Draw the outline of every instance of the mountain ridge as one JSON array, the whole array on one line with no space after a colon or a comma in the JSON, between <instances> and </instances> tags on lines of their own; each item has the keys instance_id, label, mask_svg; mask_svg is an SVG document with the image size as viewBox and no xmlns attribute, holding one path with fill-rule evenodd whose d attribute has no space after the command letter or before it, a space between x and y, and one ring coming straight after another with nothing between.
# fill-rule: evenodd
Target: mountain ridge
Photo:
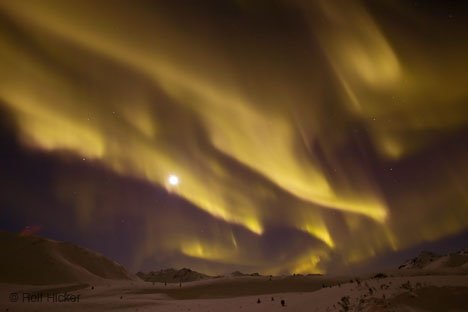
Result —
<instances>
[{"instance_id":1,"label":"mountain ridge","mask_svg":"<svg viewBox=\"0 0 468 312\"><path fill-rule=\"evenodd\" d=\"M36 236L18 234L2 231L0 231L0 247L2 251L2 257L0 257L0 282L8 283L37 285L81 282L91 282L108 279L117 280L134 280L135 278L120 264L100 254L95 252L68 242L57 241Z\"/></svg>"}]
</instances>

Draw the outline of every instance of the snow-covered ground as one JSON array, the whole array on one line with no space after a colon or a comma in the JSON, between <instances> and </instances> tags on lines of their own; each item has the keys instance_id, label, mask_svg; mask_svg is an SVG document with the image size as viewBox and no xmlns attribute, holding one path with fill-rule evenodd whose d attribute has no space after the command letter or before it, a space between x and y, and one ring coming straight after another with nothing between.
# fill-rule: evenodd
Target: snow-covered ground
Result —
<instances>
[{"instance_id":1,"label":"snow-covered ground","mask_svg":"<svg viewBox=\"0 0 468 312\"><path fill-rule=\"evenodd\" d=\"M30 286L4 284L0 285L0 311L161 311L223 312L244 311L295 311L299 312L324 311L468 311L468 303L463 299L468 297L468 276L463 275L437 276L405 276L363 280L350 282L309 292L289 292L248 296L238 296L239 290L232 286L232 278L208 281L192 282L180 288L176 285L167 285L171 290L179 292L179 296L190 293L193 289L215 283L217 288L229 287L224 293L229 298L209 299L196 299L176 300L163 293L169 288L144 282L124 281L106 282L90 286L80 285ZM67 302L54 302L51 293L66 293L70 295ZM42 293L42 298L36 298L37 302L32 302L31 296L33 292ZM255 284L255 277L250 281ZM245 285L245 280L238 285ZM283 307L281 299L286 303ZM74 296L76 302L72 302Z\"/></svg>"}]
</instances>

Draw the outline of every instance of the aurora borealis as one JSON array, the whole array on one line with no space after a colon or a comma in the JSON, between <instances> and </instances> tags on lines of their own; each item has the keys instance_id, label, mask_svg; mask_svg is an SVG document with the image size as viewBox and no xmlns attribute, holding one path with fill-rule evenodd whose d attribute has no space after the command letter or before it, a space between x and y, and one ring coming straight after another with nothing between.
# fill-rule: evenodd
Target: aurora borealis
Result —
<instances>
[{"instance_id":1,"label":"aurora borealis","mask_svg":"<svg viewBox=\"0 0 468 312\"><path fill-rule=\"evenodd\" d=\"M256 270L266 274L326 272L468 230L468 41L468 23L456 2L380 1L265 1L28 1L0 0L0 111L2 115L2 142L0 217L19 225L40 228L43 233L76 240L124 262L129 268L185 266L213 274L232 269Z\"/></svg>"}]
</instances>

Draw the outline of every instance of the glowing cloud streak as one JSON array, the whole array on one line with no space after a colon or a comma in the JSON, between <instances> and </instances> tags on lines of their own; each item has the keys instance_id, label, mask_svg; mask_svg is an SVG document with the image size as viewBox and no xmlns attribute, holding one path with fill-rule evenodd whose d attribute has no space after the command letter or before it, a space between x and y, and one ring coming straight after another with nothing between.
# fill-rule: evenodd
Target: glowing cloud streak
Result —
<instances>
[{"instance_id":1,"label":"glowing cloud streak","mask_svg":"<svg viewBox=\"0 0 468 312\"><path fill-rule=\"evenodd\" d=\"M258 239L271 228L282 226L309 235L317 245L280 264L265 261L261 254L255 254L255 260L272 272L293 271L325 271L331 250L341 255L346 263L364 259L389 248L395 250L426 239L434 239L466 228L466 219L454 219L450 213L443 216L446 226L438 226L429 216L411 238L406 238L408 228L394 223L402 214L394 205L399 201L389 197L385 185L366 161L354 155L372 154L375 167L386 167L386 161L404 161L406 156L418 154L434 142L427 132L431 128L448 132L462 128L468 120L460 103L468 94L459 80L467 81L466 73L449 66L455 77L443 85L450 93L436 87L436 74L426 75L425 66L441 72L442 66L431 65L429 56L417 63L414 53L401 48L409 39L387 35L361 2L318 1L314 5L300 0L284 6L299 8L308 30L294 39L297 45L286 46L290 37L275 29L270 30L274 39L266 39L254 49L248 49L250 29L240 31L227 40L223 31L228 27L221 22L220 30L214 30L199 9L184 22L190 33L178 26L180 16L172 11L170 5L156 4L153 9L109 2L82 2L75 6L61 1L0 1L3 17L24 35L27 45L6 30L0 30L0 99L12 112L25 145L53 153L62 151L71 152L84 160L97 160L118 174L148 181L186 199L205 212L233 226L242 226ZM176 249L188 257L229 264L254 265L246 254L256 247L234 237L233 231L225 231L217 242L195 234L175 236L160 248ZM142 257L155 253L149 233L147 245L142 248ZM316 43L317 49L300 50L310 41ZM247 7L238 8L241 16L252 14ZM359 140L352 137L357 129L351 125L360 125ZM426 107L426 90L430 90L432 100ZM466 203L456 210L463 215L466 211ZM178 183L167 178L176 171ZM274 42L287 47L276 52ZM301 58L300 66L292 62L293 58ZM362 242L369 234L376 239ZM285 58L281 51L287 51L290 55ZM350 231L357 239L348 238ZM449 178L458 185L458 178ZM320 73L314 71L318 62Z\"/></svg>"}]
</instances>

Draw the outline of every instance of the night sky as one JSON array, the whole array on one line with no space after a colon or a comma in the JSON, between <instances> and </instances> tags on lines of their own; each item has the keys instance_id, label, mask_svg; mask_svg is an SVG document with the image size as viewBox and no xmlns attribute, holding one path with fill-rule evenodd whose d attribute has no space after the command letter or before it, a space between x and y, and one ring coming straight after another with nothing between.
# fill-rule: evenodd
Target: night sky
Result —
<instances>
[{"instance_id":1,"label":"night sky","mask_svg":"<svg viewBox=\"0 0 468 312\"><path fill-rule=\"evenodd\" d=\"M432 243L440 249L468 240L468 10L458 1L225 0L193 1L28 1L0 0L0 229L23 232L68 241L90 248L126 265L131 271L183 266L214 274L236 270L261 272L265 274L338 272L372 262L386 263L396 255Z\"/></svg>"}]
</instances>

